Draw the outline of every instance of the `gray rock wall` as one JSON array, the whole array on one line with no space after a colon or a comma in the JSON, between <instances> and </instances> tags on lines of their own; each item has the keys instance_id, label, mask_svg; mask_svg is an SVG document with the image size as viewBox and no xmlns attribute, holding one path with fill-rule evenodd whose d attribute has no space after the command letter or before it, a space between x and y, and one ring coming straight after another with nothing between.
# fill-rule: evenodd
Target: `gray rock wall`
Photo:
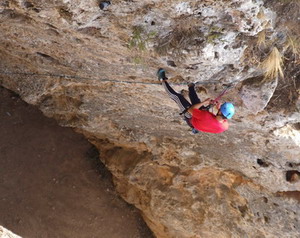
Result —
<instances>
[{"instance_id":1,"label":"gray rock wall","mask_svg":"<svg viewBox=\"0 0 300 238\"><path fill-rule=\"evenodd\" d=\"M20 94L24 100L39 107L45 115L57 119L61 125L73 127L98 147L101 152L100 158L112 172L117 190L124 199L141 210L147 223L158 237L299 237L299 204L296 199L300 190L299 173L300 169L299 130L296 125L300 122L297 93L299 86L299 72L290 68L290 78L285 81L281 79L265 80L257 63L261 56L255 57L254 52L264 52L256 47L255 40L259 32L267 29L269 42L275 42L280 28L275 11L262 1L165 1L114 1L105 10L100 9L97 1L15 1L1 1L0 10L0 84ZM178 114L177 106L167 95L154 75L159 67L166 67L171 82L176 90L186 89L186 84L192 81L204 87L200 94L201 98L215 97L224 89L224 85L232 82L235 86L222 100L233 101L236 107L236 114L230 122L230 130L219 135L201 133L192 136L188 127ZM278 109L288 97L292 97L283 110ZM277 95L279 89L284 87L294 89Z\"/></svg>"}]
</instances>

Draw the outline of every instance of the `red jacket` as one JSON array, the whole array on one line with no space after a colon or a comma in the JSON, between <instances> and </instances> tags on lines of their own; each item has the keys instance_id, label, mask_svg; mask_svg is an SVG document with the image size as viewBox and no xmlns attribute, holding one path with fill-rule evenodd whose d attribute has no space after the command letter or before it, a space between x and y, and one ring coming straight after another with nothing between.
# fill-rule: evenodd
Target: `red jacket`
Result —
<instances>
[{"instance_id":1,"label":"red jacket","mask_svg":"<svg viewBox=\"0 0 300 238\"><path fill-rule=\"evenodd\" d=\"M213 113L210 112L205 110L194 109L192 112L192 115L191 122L194 128L200 131L204 132L215 133L219 133L223 132L227 130L229 126L227 120L223 119L225 120L222 122L218 121Z\"/></svg>"}]
</instances>

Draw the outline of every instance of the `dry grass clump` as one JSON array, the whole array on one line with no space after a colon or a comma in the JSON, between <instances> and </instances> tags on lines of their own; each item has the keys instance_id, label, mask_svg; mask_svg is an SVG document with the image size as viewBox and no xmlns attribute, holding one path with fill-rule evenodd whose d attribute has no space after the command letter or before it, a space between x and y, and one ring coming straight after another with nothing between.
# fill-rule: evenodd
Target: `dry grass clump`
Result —
<instances>
[{"instance_id":1,"label":"dry grass clump","mask_svg":"<svg viewBox=\"0 0 300 238\"><path fill-rule=\"evenodd\" d=\"M294 36L288 35L286 45L285 44L286 50L290 50L293 55L295 56L299 56L300 54L300 39L298 37Z\"/></svg>"},{"instance_id":2,"label":"dry grass clump","mask_svg":"<svg viewBox=\"0 0 300 238\"><path fill-rule=\"evenodd\" d=\"M282 70L283 64L283 59L282 54L278 51L277 47L273 47L273 48L270 53L266 58L261 64L261 68L264 70L264 74L266 79L273 79L278 77L279 76L283 78L284 78L283 69Z\"/></svg>"},{"instance_id":3,"label":"dry grass clump","mask_svg":"<svg viewBox=\"0 0 300 238\"><path fill-rule=\"evenodd\" d=\"M257 15L259 19L263 20L262 27L263 30L258 33L253 41L249 41L249 45L244 54L244 63L249 65L259 65L265 73L265 78L272 78L279 77L284 78L283 68L284 58L287 63L291 60L295 63L300 63L300 29L297 23L299 15L300 0L280 0L280 2L284 2L284 4L275 4L274 7L280 16L278 28L281 34L277 34L275 35L269 23L262 8Z\"/></svg>"},{"instance_id":4,"label":"dry grass clump","mask_svg":"<svg viewBox=\"0 0 300 238\"><path fill-rule=\"evenodd\" d=\"M266 45L266 32L267 31L264 30L260 31L257 35L257 43L258 47L265 47Z\"/></svg>"}]
</instances>

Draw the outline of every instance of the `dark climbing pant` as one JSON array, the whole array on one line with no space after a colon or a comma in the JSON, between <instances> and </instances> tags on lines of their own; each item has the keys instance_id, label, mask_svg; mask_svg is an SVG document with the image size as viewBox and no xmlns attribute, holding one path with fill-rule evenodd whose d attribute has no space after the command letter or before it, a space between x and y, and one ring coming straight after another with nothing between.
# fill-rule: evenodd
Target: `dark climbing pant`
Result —
<instances>
[{"instance_id":1,"label":"dark climbing pant","mask_svg":"<svg viewBox=\"0 0 300 238\"><path fill-rule=\"evenodd\" d=\"M168 83L167 81L163 80L163 82L162 83L166 91L170 97L172 99L176 102L180 109L181 113L185 112L184 113L185 118L189 119L192 117L190 113L185 110L187 109L193 105L201 102L196 93L195 90L194 86L189 87L189 97L191 101L191 103L186 100L182 94L178 93L175 91L173 89Z\"/></svg>"},{"instance_id":2,"label":"dark climbing pant","mask_svg":"<svg viewBox=\"0 0 300 238\"><path fill-rule=\"evenodd\" d=\"M189 97L191 101L192 105L194 105L201 102L200 98L199 100L197 93L196 95L195 87L194 86L190 86L192 87L189 87Z\"/></svg>"}]
</instances>

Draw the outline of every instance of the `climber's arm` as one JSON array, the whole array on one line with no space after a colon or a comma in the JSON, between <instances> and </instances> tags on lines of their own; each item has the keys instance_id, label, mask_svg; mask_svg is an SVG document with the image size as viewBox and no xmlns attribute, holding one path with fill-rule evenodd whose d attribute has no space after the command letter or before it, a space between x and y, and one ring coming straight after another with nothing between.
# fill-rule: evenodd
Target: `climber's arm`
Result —
<instances>
[{"instance_id":1,"label":"climber's arm","mask_svg":"<svg viewBox=\"0 0 300 238\"><path fill-rule=\"evenodd\" d=\"M194 109L199 109L200 107L209 105L211 100L210 98L207 99L203 101L203 102L192 105L188 110L188 111L191 115Z\"/></svg>"}]
</instances>

